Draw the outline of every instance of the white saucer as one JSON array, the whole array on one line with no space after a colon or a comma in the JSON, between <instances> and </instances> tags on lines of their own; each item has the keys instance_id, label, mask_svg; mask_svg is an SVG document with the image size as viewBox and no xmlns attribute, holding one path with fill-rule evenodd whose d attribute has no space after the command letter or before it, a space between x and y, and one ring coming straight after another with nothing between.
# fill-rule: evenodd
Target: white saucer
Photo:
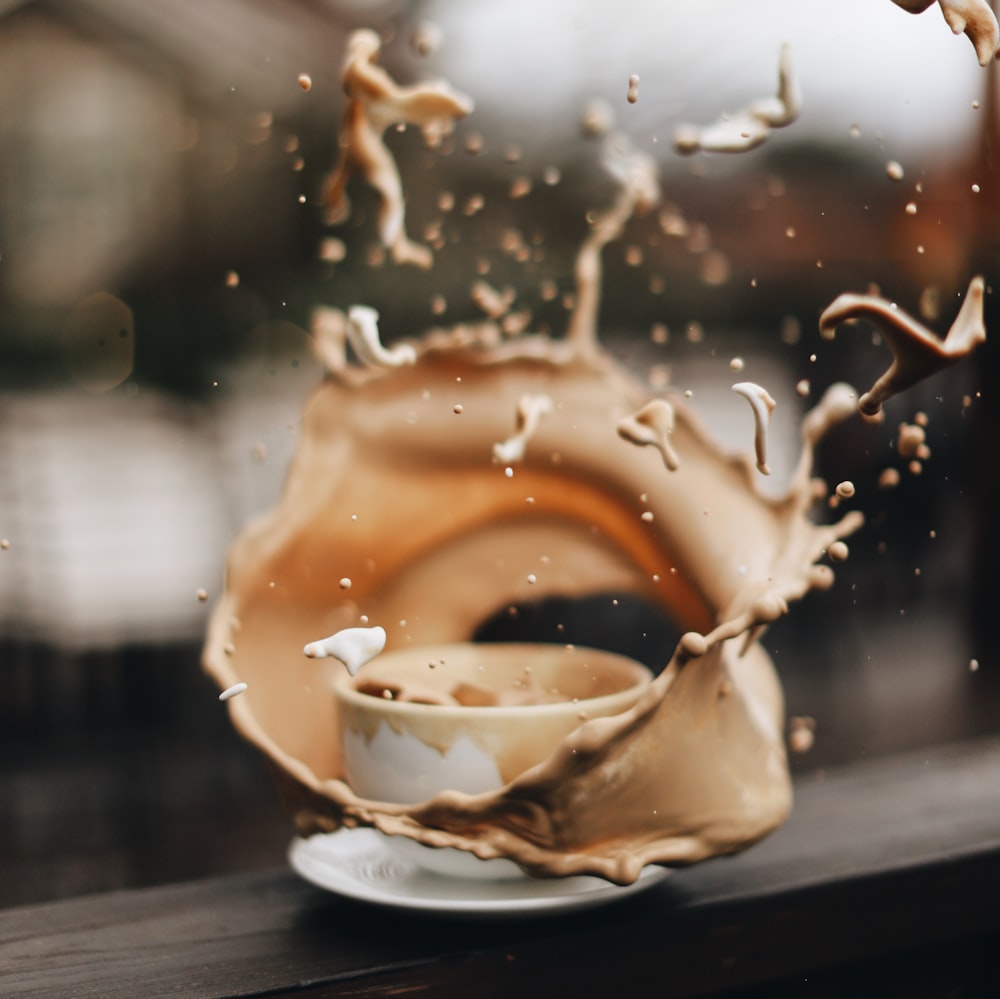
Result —
<instances>
[{"instance_id":1,"label":"white saucer","mask_svg":"<svg viewBox=\"0 0 1000 999\"><path fill-rule=\"evenodd\" d=\"M661 881L670 873L668 868L648 866L631 886L616 886L598 877L585 876L545 879L472 880L435 874L410 863L388 848L382 834L367 827L292 839L288 853L290 864L299 875L319 887L368 903L404 909L489 917L533 915L588 908L628 897Z\"/></svg>"}]
</instances>

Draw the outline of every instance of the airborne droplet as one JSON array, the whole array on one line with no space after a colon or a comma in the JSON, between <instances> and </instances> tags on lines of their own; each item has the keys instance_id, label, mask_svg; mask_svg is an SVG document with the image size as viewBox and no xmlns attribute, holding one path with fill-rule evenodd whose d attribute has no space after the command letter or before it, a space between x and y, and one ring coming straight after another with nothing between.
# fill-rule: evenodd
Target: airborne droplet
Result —
<instances>
[{"instance_id":1,"label":"airborne droplet","mask_svg":"<svg viewBox=\"0 0 1000 999\"><path fill-rule=\"evenodd\" d=\"M110 294L102 292L87 296L77 304L68 317L63 332L67 366L72 379L85 391L95 394L105 393L119 385L132 374L134 362L134 321L131 309L124 302Z\"/></svg>"}]
</instances>

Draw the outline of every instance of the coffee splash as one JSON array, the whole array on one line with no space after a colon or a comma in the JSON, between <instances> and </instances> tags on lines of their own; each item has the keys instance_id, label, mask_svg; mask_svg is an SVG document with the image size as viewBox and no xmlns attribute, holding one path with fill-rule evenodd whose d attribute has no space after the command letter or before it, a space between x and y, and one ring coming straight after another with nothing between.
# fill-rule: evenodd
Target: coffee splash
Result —
<instances>
[{"instance_id":1,"label":"coffee splash","mask_svg":"<svg viewBox=\"0 0 1000 999\"><path fill-rule=\"evenodd\" d=\"M528 443L537 431L543 417L552 411L553 405L550 396L525 394L518 402L516 416L516 432L505 441L494 444L493 449L494 458L501 464L506 465L522 461Z\"/></svg>"},{"instance_id":2,"label":"coffee splash","mask_svg":"<svg viewBox=\"0 0 1000 999\"><path fill-rule=\"evenodd\" d=\"M677 127L673 138L675 150L682 154L692 154L700 151L736 153L754 149L765 142L773 129L784 127L795 121L800 114L802 98L792 67L790 47L786 44L781 49L779 61L779 84L776 96L755 101L746 108L731 115L725 115L716 122L706 126L686 124Z\"/></svg>"},{"instance_id":3,"label":"coffee splash","mask_svg":"<svg viewBox=\"0 0 1000 999\"><path fill-rule=\"evenodd\" d=\"M775 408L776 403L772 396L761 386L752 382L741 382L733 385L732 390L747 400L753 413L755 429L754 438L754 448L757 468L763 475L770 475L771 471L767 461L767 434L771 414Z\"/></svg>"},{"instance_id":4,"label":"coffee splash","mask_svg":"<svg viewBox=\"0 0 1000 999\"><path fill-rule=\"evenodd\" d=\"M316 659L332 657L343 663L351 675L356 675L361 667L381 653L386 645L386 632L380 625L369 628L345 628L326 638L311 642L304 646L303 652L306 657Z\"/></svg>"},{"instance_id":5,"label":"coffee splash","mask_svg":"<svg viewBox=\"0 0 1000 999\"><path fill-rule=\"evenodd\" d=\"M397 344L391 349L385 348L381 342L378 325L378 312L370 307L357 305L350 308L345 329L347 339L360 359L366 364L391 368L414 363L417 355L410 344Z\"/></svg>"},{"instance_id":6,"label":"coffee splash","mask_svg":"<svg viewBox=\"0 0 1000 999\"><path fill-rule=\"evenodd\" d=\"M863 319L878 327L893 352L893 361L889 368L859 400L859 410L868 417L877 416L888 399L971 353L986 337L983 315L984 280L978 276L972 279L959 312L943 341L922 324L889 301L879 296L846 293L839 296L825 309L820 318L820 332L825 338L832 339L839 324Z\"/></svg>"},{"instance_id":7,"label":"coffee splash","mask_svg":"<svg viewBox=\"0 0 1000 999\"><path fill-rule=\"evenodd\" d=\"M649 672L631 660L587 649L549 645L480 644L427 647L381 658L347 685L356 692L396 702L477 708L516 707L528 705L579 704L578 718L585 717L592 699L615 695L651 678ZM524 770L523 757L530 754L530 746L518 746L514 766L499 753L495 759L501 773L508 772L513 776ZM463 737L476 739L474 735L462 730ZM366 736L375 736L375 731L365 731ZM443 744L440 748L446 752L450 745Z\"/></svg>"},{"instance_id":8,"label":"coffee splash","mask_svg":"<svg viewBox=\"0 0 1000 999\"><path fill-rule=\"evenodd\" d=\"M647 863L684 864L744 848L783 822L791 803L780 684L758 637L797 598L833 583L824 555L847 556L842 540L863 522L855 511L826 526L808 518L827 490L810 476L815 445L831 426L855 413L859 401L851 388L835 384L803 419L801 456L786 494L774 500L758 493L753 459L725 453L712 441L683 397L657 398L613 362L596 339L602 248L621 234L630 216L655 204L660 193L652 160L613 137L606 140L605 164L620 186L611 208L597 214L576 262L577 302L564 339L528 334L506 339L495 321L434 331L410 343L402 366L347 363L348 319L333 309L317 317L318 348L329 374L307 402L301 441L279 506L243 531L230 551L226 592L212 615L204 662L223 690L245 682L247 692L227 703L234 725L269 758L287 806L302 834L364 824L436 847L457 847L483 858L509 857L536 875L594 874L622 884L633 881ZM330 659L303 664L302 639L378 621L387 631L387 649L469 640L480 623L523 600L610 592L639 595L662 609L684 632L669 664L632 709L614 717L585 720L549 758L496 791L472 796L446 791L416 806L360 799L345 782L332 695ZM551 401L516 468L498 468L494 450L527 397ZM929 349L925 337L904 334L893 343L903 370L925 376L955 359L948 351ZM461 416L452 403L457 378L464 392Z\"/></svg>"},{"instance_id":9,"label":"coffee splash","mask_svg":"<svg viewBox=\"0 0 1000 999\"><path fill-rule=\"evenodd\" d=\"M383 141L382 135L389 126L413 124L421 128L428 143L435 146L450 131L455 120L466 116L473 109L472 101L442 81L400 87L377 63L381 42L377 34L369 30L360 30L351 34L341 78L348 98L339 137L339 159L326 182L323 194L327 222L332 225L346 221L351 212L346 188L353 175L358 174L377 191L380 199L378 222L380 240L396 262L428 269L434 260L430 247L412 242L405 232L405 203L400 176L395 160Z\"/></svg>"},{"instance_id":10,"label":"coffee splash","mask_svg":"<svg viewBox=\"0 0 1000 999\"><path fill-rule=\"evenodd\" d=\"M937 0L946 22L955 35L965 33L974 46L980 65L987 66L996 55L1000 42L1000 26L988 0ZM898 6L911 13L921 13L933 4L935 0L893 0Z\"/></svg>"},{"instance_id":11,"label":"coffee splash","mask_svg":"<svg viewBox=\"0 0 1000 999\"><path fill-rule=\"evenodd\" d=\"M638 445L652 445L660 452L665 468L675 472L680 466L680 460L670 443L670 437L673 432L675 423L674 409L671 403L663 399L653 399L634 414L625 418L618 423L617 430L621 437Z\"/></svg>"},{"instance_id":12,"label":"coffee splash","mask_svg":"<svg viewBox=\"0 0 1000 999\"><path fill-rule=\"evenodd\" d=\"M577 299L567 327L566 342L573 352L582 355L598 353L597 322L600 300L602 269L601 256L603 248L610 242L621 237L626 223L634 215L644 215L660 201L660 194L657 167L651 156L634 148L624 135L613 133L604 138L601 162L604 169L618 184L618 193L611 206L593 217L590 231L577 255L574 271Z\"/></svg>"},{"instance_id":13,"label":"coffee splash","mask_svg":"<svg viewBox=\"0 0 1000 999\"><path fill-rule=\"evenodd\" d=\"M815 564L832 543L860 525L857 513L829 526L812 525L804 516L817 497L809 476L813 441L828 425L854 411L855 399L846 389L832 393L805 421L803 458L791 492L776 502L754 490L752 461L720 452L679 399L671 439L681 464L669 475L658 456L620 439L615 429L620 417L646 404L645 392L604 356L566 355L565 344L534 337L492 348L423 340L413 367L371 370L361 386L331 379L315 392L306 410L304 437L278 510L244 532L231 552L227 592L213 619L206 661L220 683L249 682L249 691L231 705L233 721L277 763L291 808L303 831L367 823L429 844L460 846L484 857L508 855L536 873L590 872L626 882L648 861L680 863L740 848L782 822L791 801L784 752L780 688L765 652L748 636L786 610L787 602L831 580L829 568ZM446 796L417 809L358 800L340 778L339 748L325 683L300 661L302 635L356 625L362 612L389 631L388 648L469 639L480 622L519 600L609 591L645 596L689 631L671 665L634 711L614 721L587 722L555 758L495 795L475 799ZM555 402L510 480L491 462L491 445L527 385ZM461 376L467 412L456 419L448 399L456 374ZM346 596L335 579L343 573L354 581Z\"/></svg>"}]
</instances>

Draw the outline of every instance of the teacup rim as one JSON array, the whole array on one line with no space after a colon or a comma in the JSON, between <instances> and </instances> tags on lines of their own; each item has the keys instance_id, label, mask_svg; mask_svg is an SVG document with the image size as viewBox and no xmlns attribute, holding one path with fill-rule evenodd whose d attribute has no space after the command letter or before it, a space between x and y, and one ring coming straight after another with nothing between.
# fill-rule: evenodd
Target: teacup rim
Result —
<instances>
[{"instance_id":1,"label":"teacup rim","mask_svg":"<svg viewBox=\"0 0 1000 999\"><path fill-rule=\"evenodd\" d=\"M595 696L536 704L498 705L452 705L382 699L356 689L355 683L363 676L365 666L354 676L344 668L334 674L332 681L335 696L352 705L371 711L376 703L380 712L399 717L413 713L429 718L468 718L471 711L476 715L496 719L529 715L536 718L562 713L585 711L587 706L599 708L610 701L635 699L648 687L654 678L652 670L641 662L624 654L600 648L569 643L524 642L499 643L454 642L394 648L377 657L372 664L382 663L394 656L417 652L424 648L436 650L461 649L473 645L479 648L512 651L548 650L562 647L586 654L591 653L616 662L634 671L633 681L620 689Z\"/></svg>"}]
</instances>

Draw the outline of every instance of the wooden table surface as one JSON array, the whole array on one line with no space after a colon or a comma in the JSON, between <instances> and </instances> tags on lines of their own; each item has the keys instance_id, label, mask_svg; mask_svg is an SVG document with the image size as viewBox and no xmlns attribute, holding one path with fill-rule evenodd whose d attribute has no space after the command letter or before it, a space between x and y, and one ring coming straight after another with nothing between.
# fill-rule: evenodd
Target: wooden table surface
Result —
<instances>
[{"instance_id":1,"label":"wooden table surface","mask_svg":"<svg viewBox=\"0 0 1000 999\"><path fill-rule=\"evenodd\" d=\"M1000 928L1000 739L993 738L855 764L798 782L794 815L780 831L738 857L720 859L680 871L638 896L585 913L504 920L455 919L376 908L311 887L286 869L98 895L0 911L0 995L47 997L243 996L546 995L990 996L1000 994L1000 982L991 953Z\"/></svg>"}]
</instances>

